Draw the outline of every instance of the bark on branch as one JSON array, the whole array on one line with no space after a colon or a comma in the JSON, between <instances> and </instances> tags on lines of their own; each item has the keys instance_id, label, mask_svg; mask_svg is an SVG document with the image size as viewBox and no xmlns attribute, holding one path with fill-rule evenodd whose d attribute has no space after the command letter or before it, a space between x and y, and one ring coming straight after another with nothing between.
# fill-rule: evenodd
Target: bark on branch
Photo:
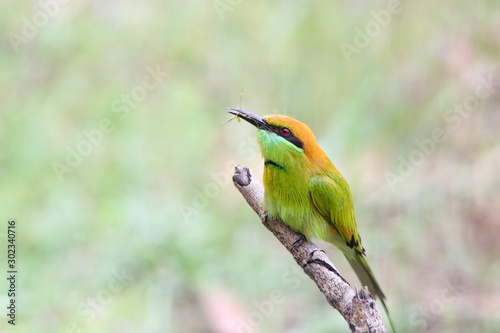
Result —
<instances>
[{"instance_id":1,"label":"bark on branch","mask_svg":"<svg viewBox=\"0 0 500 333\"><path fill-rule=\"evenodd\" d=\"M233 177L233 183L260 218L265 227L270 230L292 255L297 263L311 279L315 282L319 289L325 296L329 304L337 310L343 316L352 332L379 332L386 333L386 329L380 312L377 307L374 299L365 286L359 291L353 290L349 284L335 268L322 249L307 241L303 235L294 231L282 222L278 220L267 219L262 207L262 202L264 195L263 187L247 167L237 165Z\"/></svg>"}]
</instances>

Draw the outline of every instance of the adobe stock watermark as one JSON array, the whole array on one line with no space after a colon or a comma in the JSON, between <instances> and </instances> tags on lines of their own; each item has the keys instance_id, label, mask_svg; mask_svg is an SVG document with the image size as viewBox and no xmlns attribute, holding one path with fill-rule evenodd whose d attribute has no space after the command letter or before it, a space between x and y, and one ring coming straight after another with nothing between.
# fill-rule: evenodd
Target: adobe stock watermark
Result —
<instances>
[{"instance_id":1,"label":"adobe stock watermark","mask_svg":"<svg viewBox=\"0 0 500 333\"><path fill-rule=\"evenodd\" d=\"M224 170L216 172L210 172L210 178L212 179L201 188L196 188L194 191L191 203L187 204L181 203L178 208L183 218L184 222L189 223L196 219L208 205L211 199L213 199L221 193L221 189L231 184L235 168L239 164L236 160L232 160L227 162ZM252 135L238 145L238 152L241 154L246 156L245 160L250 161L258 157L259 147L254 136Z\"/></svg>"},{"instance_id":2,"label":"adobe stock watermark","mask_svg":"<svg viewBox=\"0 0 500 333\"><path fill-rule=\"evenodd\" d=\"M411 315L409 319L411 326L416 328L416 331L425 332L429 322L431 322L441 315L448 306L452 302L468 288L457 279L451 281L447 281L446 286L440 291L439 295L428 304L424 306L420 307L420 309Z\"/></svg>"},{"instance_id":3,"label":"adobe stock watermark","mask_svg":"<svg viewBox=\"0 0 500 333\"><path fill-rule=\"evenodd\" d=\"M51 166L59 181L63 181L64 174L70 173L81 164L85 156L89 156L103 142L105 135L114 132L115 125L110 117L105 117L100 120L95 128L88 130L83 130L81 133L83 138L73 146L68 145L65 147L66 153L64 161L54 161ZM119 116L119 120L123 120L129 116L130 112L138 107L139 103L145 100L152 91L158 88L168 75L168 73L161 71L158 66L154 69L148 65L145 69L146 73L143 78L141 84L133 87L128 94L122 94L120 98L115 99L111 105L111 111Z\"/></svg>"},{"instance_id":4,"label":"adobe stock watermark","mask_svg":"<svg viewBox=\"0 0 500 333\"><path fill-rule=\"evenodd\" d=\"M111 303L114 297L123 292L137 278L125 269L120 269L122 270L112 272L111 277L105 286L90 297L81 302L77 309L77 311L80 319L67 323L60 332L63 333L78 333L86 331L82 327L89 324L105 311L105 310Z\"/></svg>"},{"instance_id":5,"label":"adobe stock watermark","mask_svg":"<svg viewBox=\"0 0 500 333\"><path fill-rule=\"evenodd\" d=\"M13 50L18 53L22 47L30 43L38 34L39 30L47 26L50 21L60 13L62 7L72 0L38 0L38 7L30 17L26 16L22 18L20 28L18 32L12 32L6 35Z\"/></svg>"},{"instance_id":6,"label":"adobe stock watermark","mask_svg":"<svg viewBox=\"0 0 500 333\"><path fill-rule=\"evenodd\" d=\"M422 140L413 140L417 147L406 156L398 155L399 164L396 171L397 172L387 171L384 176L392 191L398 183L402 183L415 172L416 168L435 152L437 146L441 143L445 142L450 133L457 130L462 126L464 119L466 119L474 112L480 109L481 102L489 98L500 86L500 81L495 81L491 73L488 78L480 77L479 82L472 94L463 99L461 103L456 103L442 115L446 126L445 128L437 127L432 130L431 136Z\"/></svg>"},{"instance_id":7,"label":"adobe stock watermark","mask_svg":"<svg viewBox=\"0 0 500 333\"><path fill-rule=\"evenodd\" d=\"M242 3L242 0L213 0L212 4L214 9L216 12L220 20L224 20L225 13L227 12L231 12L238 6Z\"/></svg>"},{"instance_id":8,"label":"adobe stock watermark","mask_svg":"<svg viewBox=\"0 0 500 333\"><path fill-rule=\"evenodd\" d=\"M400 13L403 9L403 8L399 0L389 0L387 4L387 9L383 9L378 11L372 11L371 15L373 19L366 23L363 29L356 27L354 28L355 34L352 44L343 42L339 45L346 60L349 64L351 62L351 58L354 54L358 54L372 42L375 38L379 36L383 28L387 27L392 22L392 16Z\"/></svg>"},{"instance_id":9,"label":"adobe stock watermark","mask_svg":"<svg viewBox=\"0 0 500 333\"><path fill-rule=\"evenodd\" d=\"M208 205L212 199L216 198L221 193L221 189L229 185L232 185L232 177L234 174L236 166L241 163L234 160L231 160L226 163L224 170L216 172L210 172L209 175L211 180L202 187L194 190L191 202L190 204L180 203L178 209L185 223L189 223L200 216L203 211ZM239 143L237 151L245 157L245 162L249 162L252 161L260 156L260 148L254 135L252 135ZM272 113L288 115L286 106L281 110L274 108L272 109Z\"/></svg>"},{"instance_id":10,"label":"adobe stock watermark","mask_svg":"<svg viewBox=\"0 0 500 333\"><path fill-rule=\"evenodd\" d=\"M269 298L261 301L253 301L254 310L244 317L246 318L239 317L237 321L236 333L253 333L255 329L263 324L266 318L271 317L275 312L277 305L281 305L286 301L286 297L283 291L279 289L275 289L270 292ZM301 270L297 267L284 272L282 276L282 281L283 285L288 287L289 290L297 290L301 285L303 281L308 279L308 276Z\"/></svg>"}]
</instances>

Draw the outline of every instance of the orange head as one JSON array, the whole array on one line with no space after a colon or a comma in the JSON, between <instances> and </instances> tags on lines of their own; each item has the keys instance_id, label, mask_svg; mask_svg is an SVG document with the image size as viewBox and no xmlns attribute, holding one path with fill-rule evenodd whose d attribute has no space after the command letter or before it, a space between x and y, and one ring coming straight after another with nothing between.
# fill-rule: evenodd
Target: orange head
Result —
<instances>
[{"instance_id":1,"label":"orange head","mask_svg":"<svg viewBox=\"0 0 500 333\"><path fill-rule=\"evenodd\" d=\"M245 120L255 126L259 129L258 140L265 159L277 160L288 159L301 159L306 158L312 168L316 168L323 169L332 165L330 160L316 142L316 138L310 128L305 124L291 117L280 115L267 115L263 117L240 109L231 109L230 113L235 115Z\"/></svg>"}]
</instances>

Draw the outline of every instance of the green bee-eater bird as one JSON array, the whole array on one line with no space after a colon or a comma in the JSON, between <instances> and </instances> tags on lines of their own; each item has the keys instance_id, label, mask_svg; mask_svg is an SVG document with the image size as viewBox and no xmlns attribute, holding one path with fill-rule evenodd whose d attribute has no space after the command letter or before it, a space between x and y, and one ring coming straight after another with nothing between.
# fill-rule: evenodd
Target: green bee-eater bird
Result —
<instances>
[{"instance_id":1,"label":"green bee-eater bird","mask_svg":"<svg viewBox=\"0 0 500 333\"><path fill-rule=\"evenodd\" d=\"M332 243L342 251L363 285L367 286L372 294L380 299L392 325L385 302L385 296L364 257L365 252L357 228L349 185L318 144L313 133L307 125L290 117L279 115L267 115L263 117L240 109L231 108L228 112L250 123L258 129L257 138L264 160L264 174L263 178L265 191L263 207L270 218L278 218L294 230L303 234L309 239L318 238Z\"/></svg>"}]
</instances>

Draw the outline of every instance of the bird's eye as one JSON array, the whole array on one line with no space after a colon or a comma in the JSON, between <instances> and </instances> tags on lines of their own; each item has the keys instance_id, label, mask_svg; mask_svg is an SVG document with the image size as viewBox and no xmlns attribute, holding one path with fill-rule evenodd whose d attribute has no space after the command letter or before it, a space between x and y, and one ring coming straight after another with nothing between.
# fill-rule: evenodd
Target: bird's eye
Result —
<instances>
[{"instance_id":1,"label":"bird's eye","mask_svg":"<svg viewBox=\"0 0 500 333\"><path fill-rule=\"evenodd\" d=\"M291 131L287 128L285 127L281 129L280 132L281 134L286 136L289 135L290 135Z\"/></svg>"}]
</instances>

